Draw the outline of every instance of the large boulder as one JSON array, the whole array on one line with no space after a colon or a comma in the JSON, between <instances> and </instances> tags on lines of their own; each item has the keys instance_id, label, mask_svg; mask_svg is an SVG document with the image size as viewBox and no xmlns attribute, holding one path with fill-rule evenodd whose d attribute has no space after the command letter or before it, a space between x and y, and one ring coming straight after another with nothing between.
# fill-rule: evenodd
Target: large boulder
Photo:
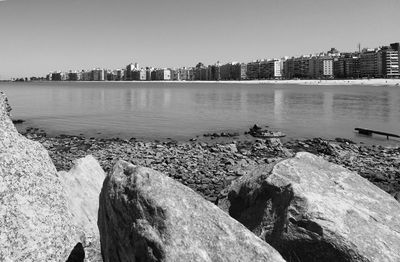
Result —
<instances>
[{"instance_id":1,"label":"large boulder","mask_svg":"<svg viewBox=\"0 0 400 262\"><path fill-rule=\"evenodd\" d=\"M309 153L298 153L295 157L273 164L261 167L237 180L230 186L227 201L222 201L221 206L233 217L242 223L252 231L274 247L289 261L400 261L400 204L388 194L357 174Z\"/></svg>"},{"instance_id":2,"label":"large boulder","mask_svg":"<svg viewBox=\"0 0 400 262\"><path fill-rule=\"evenodd\" d=\"M189 188L158 172L150 169L136 166L120 160L114 167L113 171L105 180L100 198L99 222L103 258L105 262L118 261L172 261L176 262L183 261L284 261L279 253L217 207L206 200Z\"/></svg>"},{"instance_id":3,"label":"large boulder","mask_svg":"<svg viewBox=\"0 0 400 262\"><path fill-rule=\"evenodd\" d=\"M74 165L69 172L61 171L58 173L61 182L66 192L68 208L72 214L73 223L77 226L84 232L85 240L83 245L86 255L86 261L102 261L100 243L100 237L97 224L99 203L99 197L104 179L106 176L103 170L97 161L93 156L90 155L83 158L78 159L74 161Z\"/></svg>"},{"instance_id":4,"label":"large boulder","mask_svg":"<svg viewBox=\"0 0 400 262\"><path fill-rule=\"evenodd\" d=\"M67 208L67 203L64 190L57 176L57 172L47 152L41 144L27 139L18 133L9 117L10 107L4 94L0 92L0 261L65 261L76 244L81 241L80 233L72 222L72 217Z\"/></svg>"}]
</instances>

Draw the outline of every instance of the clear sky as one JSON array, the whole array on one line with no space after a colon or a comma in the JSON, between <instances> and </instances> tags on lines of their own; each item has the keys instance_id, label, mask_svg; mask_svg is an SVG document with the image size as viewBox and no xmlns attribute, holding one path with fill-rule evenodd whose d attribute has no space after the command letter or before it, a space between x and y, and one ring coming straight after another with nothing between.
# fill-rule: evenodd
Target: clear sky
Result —
<instances>
[{"instance_id":1,"label":"clear sky","mask_svg":"<svg viewBox=\"0 0 400 262\"><path fill-rule=\"evenodd\" d=\"M185 66L194 66L198 61L208 65L219 61L223 63L233 61L248 62L256 59L298 55L325 51L334 46L340 51L354 51L359 43L364 47L375 47L400 41L400 0L202 0L5 0L0 0L0 80L15 77L45 76L49 71L60 70L90 69L96 67L101 67L113 69L123 67L131 62L137 62L142 66L166 67Z\"/></svg>"}]
</instances>

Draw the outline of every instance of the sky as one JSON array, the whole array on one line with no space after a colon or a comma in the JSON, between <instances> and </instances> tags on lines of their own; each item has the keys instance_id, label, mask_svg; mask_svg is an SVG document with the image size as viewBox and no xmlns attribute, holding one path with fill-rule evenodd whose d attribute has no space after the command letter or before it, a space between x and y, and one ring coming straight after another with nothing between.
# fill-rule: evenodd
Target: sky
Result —
<instances>
[{"instance_id":1,"label":"sky","mask_svg":"<svg viewBox=\"0 0 400 262\"><path fill-rule=\"evenodd\" d=\"M97 67L112 69L122 68L134 61L142 66L165 67L195 66L199 61L207 65L219 61L223 63L235 61L246 62L258 59L318 53L334 47L341 51L355 51L359 42L364 47L376 47L400 41L400 0L394 0L185 0L4 0L0 0L0 79L8 79L12 77L44 76L51 71L59 70L63 71L89 69Z\"/></svg>"}]
</instances>

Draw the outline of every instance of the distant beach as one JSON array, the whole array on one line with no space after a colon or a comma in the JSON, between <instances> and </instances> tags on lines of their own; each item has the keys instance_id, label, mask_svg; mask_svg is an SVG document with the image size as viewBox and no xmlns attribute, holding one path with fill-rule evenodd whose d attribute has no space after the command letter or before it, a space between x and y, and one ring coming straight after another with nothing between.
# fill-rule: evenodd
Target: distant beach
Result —
<instances>
[{"instance_id":1,"label":"distant beach","mask_svg":"<svg viewBox=\"0 0 400 262\"><path fill-rule=\"evenodd\" d=\"M201 84L208 83L234 84L286 84L309 85L357 85L380 86L400 86L400 79L337 79L327 80L305 79L293 79L289 80L231 80L227 81L223 80L217 81L175 81L170 80L158 81L59 81L61 82L82 82L87 83L96 82L100 82L108 83L106 82L119 83L192 83L196 84L197 83ZM57 83L58 81L48 81L53 83Z\"/></svg>"}]
</instances>

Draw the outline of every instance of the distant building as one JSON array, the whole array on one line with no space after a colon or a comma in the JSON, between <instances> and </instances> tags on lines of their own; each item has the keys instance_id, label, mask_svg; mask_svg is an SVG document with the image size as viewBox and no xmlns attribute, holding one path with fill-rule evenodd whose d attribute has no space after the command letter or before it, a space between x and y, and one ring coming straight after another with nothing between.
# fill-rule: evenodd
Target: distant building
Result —
<instances>
[{"instance_id":1,"label":"distant building","mask_svg":"<svg viewBox=\"0 0 400 262\"><path fill-rule=\"evenodd\" d=\"M190 71L192 71L193 70L185 67L182 68L176 69L174 72L174 74L177 74L177 76L174 76L174 81L176 77L178 81L184 81L193 80L190 76Z\"/></svg>"},{"instance_id":2,"label":"distant building","mask_svg":"<svg viewBox=\"0 0 400 262\"><path fill-rule=\"evenodd\" d=\"M84 81L93 81L93 75L91 71L87 71L83 70L81 72L81 80Z\"/></svg>"},{"instance_id":3,"label":"distant building","mask_svg":"<svg viewBox=\"0 0 400 262\"><path fill-rule=\"evenodd\" d=\"M221 78L220 69L220 65L218 61L217 63L213 65L209 65L207 69L208 71L207 76L208 74L208 80L213 81L219 81Z\"/></svg>"},{"instance_id":4,"label":"distant building","mask_svg":"<svg viewBox=\"0 0 400 262\"><path fill-rule=\"evenodd\" d=\"M147 78L146 74L146 70L142 69L136 70L138 69L136 69L132 71L132 80L139 81L145 81Z\"/></svg>"},{"instance_id":5,"label":"distant building","mask_svg":"<svg viewBox=\"0 0 400 262\"><path fill-rule=\"evenodd\" d=\"M68 74L68 77L69 81L77 81L81 80L81 74L78 72L71 72L71 70Z\"/></svg>"},{"instance_id":6,"label":"distant building","mask_svg":"<svg viewBox=\"0 0 400 262\"><path fill-rule=\"evenodd\" d=\"M309 78L316 79L322 79L320 78L326 79L333 78L334 74L333 73L333 58L330 56L321 55L323 56L317 56L311 57L308 64L309 70Z\"/></svg>"},{"instance_id":7,"label":"distant building","mask_svg":"<svg viewBox=\"0 0 400 262\"><path fill-rule=\"evenodd\" d=\"M360 57L360 75L361 77L374 78L379 78L383 76L382 71L382 56L380 51L381 50L377 48L375 49L365 49L361 52Z\"/></svg>"},{"instance_id":8,"label":"distant building","mask_svg":"<svg viewBox=\"0 0 400 262\"><path fill-rule=\"evenodd\" d=\"M341 79L348 78L352 79L353 78L359 78L360 76L360 62L359 53L342 53L340 57L335 57L333 63L334 77L337 78Z\"/></svg>"},{"instance_id":9,"label":"distant building","mask_svg":"<svg viewBox=\"0 0 400 262\"><path fill-rule=\"evenodd\" d=\"M126 66L125 80L128 81L132 81L133 79L133 71L135 70L139 70L139 65L138 63L132 64L134 63L130 63L130 64Z\"/></svg>"},{"instance_id":10,"label":"distant building","mask_svg":"<svg viewBox=\"0 0 400 262\"><path fill-rule=\"evenodd\" d=\"M117 69L116 72L116 79L114 80L119 81L120 81L124 80L125 74L125 70L123 69Z\"/></svg>"},{"instance_id":11,"label":"distant building","mask_svg":"<svg viewBox=\"0 0 400 262\"><path fill-rule=\"evenodd\" d=\"M301 57L294 58L296 57L289 58L284 61L284 73L285 73L284 77L287 79L300 78L306 78L304 79L310 78L310 70L311 72L315 69L310 69L310 63L311 57L309 56L301 56Z\"/></svg>"},{"instance_id":12,"label":"distant building","mask_svg":"<svg viewBox=\"0 0 400 262\"><path fill-rule=\"evenodd\" d=\"M92 72L92 80L95 81L105 81L105 78L106 74L104 69L96 68L98 69L93 69Z\"/></svg>"},{"instance_id":13,"label":"distant building","mask_svg":"<svg viewBox=\"0 0 400 262\"><path fill-rule=\"evenodd\" d=\"M273 59L269 60L264 60L260 62L259 73L259 79L278 79L282 78L281 69L281 61L278 59Z\"/></svg>"},{"instance_id":14,"label":"distant building","mask_svg":"<svg viewBox=\"0 0 400 262\"><path fill-rule=\"evenodd\" d=\"M268 60L266 59L259 61L259 75L258 79L266 79L268 78L267 74L268 75L267 69L268 65L267 67Z\"/></svg>"},{"instance_id":15,"label":"distant building","mask_svg":"<svg viewBox=\"0 0 400 262\"><path fill-rule=\"evenodd\" d=\"M152 76L153 68L151 68L147 67L146 70L146 81L150 81L152 80Z\"/></svg>"},{"instance_id":16,"label":"distant building","mask_svg":"<svg viewBox=\"0 0 400 262\"><path fill-rule=\"evenodd\" d=\"M382 47L381 51L382 55L382 71L383 77L388 78L398 78L400 77L399 64L399 43L395 43L385 47Z\"/></svg>"},{"instance_id":17,"label":"distant building","mask_svg":"<svg viewBox=\"0 0 400 262\"><path fill-rule=\"evenodd\" d=\"M226 63L228 64L224 64L219 67L220 75L220 80L231 80L231 71L232 63Z\"/></svg>"},{"instance_id":18,"label":"distant building","mask_svg":"<svg viewBox=\"0 0 400 262\"><path fill-rule=\"evenodd\" d=\"M255 61L247 63L247 69L246 76L247 74L247 79L252 80L261 78L260 77L260 61Z\"/></svg>"},{"instance_id":19,"label":"distant building","mask_svg":"<svg viewBox=\"0 0 400 262\"><path fill-rule=\"evenodd\" d=\"M281 79L282 77L282 61L279 59L272 59L268 61L267 65L267 78L270 79Z\"/></svg>"},{"instance_id":20,"label":"distant building","mask_svg":"<svg viewBox=\"0 0 400 262\"><path fill-rule=\"evenodd\" d=\"M208 79L208 73L207 66L206 68L202 62L198 63L194 69L194 80L200 80L204 81Z\"/></svg>"},{"instance_id":21,"label":"distant building","mask_svg":"<svg viewBox=\"0 0 400 262\"><path fill-rule=\"evenodd\" d=\"M167 69L157 69L156 72L156 80L163 81L167 80L171 80L171 70Z\"/></svg>"},{"instance_id":22,"label":"distant building","mask_svg":"<svg viewBox=\"0 0 400 262\"><path fill-rule=\"evenodd\" d=\"M244 75L242 74L246 75L247 69L246 71L247 67L246 64L242 64L237 62L233 62L231 65L230 70L230 76L231 80L241 80L247 78L242 76Z\"/></svg>"},{"instance_id":23,"label":"distant building","mask_svg":"<svg viewBox=\"0 0 400 262\"><path fill-rule=\"evenodd\" d=\"M51 73L51 80L54 81L62 81L63 79L62 73L60 72L55 72Z\"/></svg>"}]
</instances>

